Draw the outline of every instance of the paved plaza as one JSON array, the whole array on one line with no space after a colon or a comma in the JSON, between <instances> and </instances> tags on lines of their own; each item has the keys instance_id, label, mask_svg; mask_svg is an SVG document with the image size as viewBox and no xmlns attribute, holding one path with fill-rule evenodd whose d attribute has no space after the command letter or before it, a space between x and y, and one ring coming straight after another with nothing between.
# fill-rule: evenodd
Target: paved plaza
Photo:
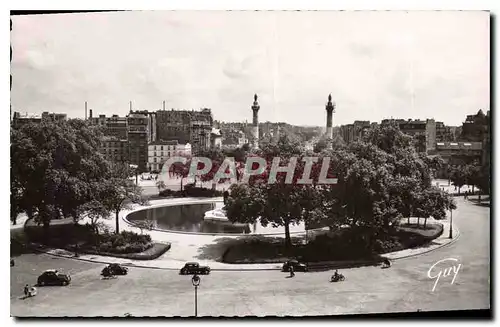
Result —
<instances>
[{"instance_id":1,"label":"paved plaza","mask_svg":"<svg viewBox=\"0 0 500 327\"><path fill-rule=\"evenodd\" d=\"M490 210L458 197L458 208L454 213L453 219L461 233L457 241L424 254L396 260L392 268L366 267L342 270L347 278L343 283L328 283L332 271L299 273L293 279L276 270L250 271L214 271L208 276L203 276L198 293L198 315L217 316L273 315L322 315L358 313L472 309L490 308L489 275ZM43 254L26 254L17 258L15 267L11 268L11 314L15 316L122 316L128 313L138 316L191 316L194 312L194 291L189 277L178 275L178 271L165 269L131 268L129 275L110 280L101 280L99 274L104 265ZM60 268L71 273L73 281L69 287L47 287L39 289L39 296L21 301L22 287L26 282L35 283L37 274L48 268ZM429 270L437 261L455 257L461 265L455 280L451 285L452 276L442 277L432 292L435 281L427 276ZM438 267L448 268L446 264Z\"/></svg>"}]
</instances>

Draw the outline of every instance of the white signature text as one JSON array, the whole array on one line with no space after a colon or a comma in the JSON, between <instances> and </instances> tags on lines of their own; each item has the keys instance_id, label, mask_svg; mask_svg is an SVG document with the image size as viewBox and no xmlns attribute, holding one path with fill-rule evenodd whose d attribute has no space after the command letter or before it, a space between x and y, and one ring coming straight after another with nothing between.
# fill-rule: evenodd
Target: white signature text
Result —
<instances>
[{"instance_id":1,"label":"white signature text","mask_svg":"<svg viewBox=\"0 0 500 327\"><path fill-rule=\"evenodd\" d=\"M453 278L450 284L453 284L461 267L460 263L456 264L459 260L455 258L447 258L436 262L435 264L431 266L427 274L430 279L435 279L434 285L432 289L433 293L441 277L447 278L453 271ZM439 263L447 262L448 266L443 269L436 267Z\"/></svg>"}]
</instances>

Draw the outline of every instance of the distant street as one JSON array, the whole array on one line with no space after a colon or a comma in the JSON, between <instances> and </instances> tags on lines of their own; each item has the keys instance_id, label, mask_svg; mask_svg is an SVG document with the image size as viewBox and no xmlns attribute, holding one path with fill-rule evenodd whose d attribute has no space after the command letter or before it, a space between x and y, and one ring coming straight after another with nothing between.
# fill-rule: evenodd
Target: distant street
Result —
<instances>
[{"instance_id":1,"label":"distant street","mask_svg":"<svg viewBox=\"0 0 500 327\"><path fill-rule=\"evenodd\" d=\"M323 315L355 313L444 310L489 308L489 240L490 218L489 209L457 198L458 208L453 215L453 219L460 229L461 236L455 243L423 255L395 261L392 268L383 270L378 267L370 267L342 270L347 278L345 282L334 284L329 282L331 271L321 272L297 273L295 278L287 278L288 274L277 271L256 271L250 272L214 271L208 276L203 276L198 293L198 315L224 316L265 315ZM178 271L137 268L131 268L129 275L110 280L101 280L99 274L103 265L39 255L28 254L16 258L16 266L11 269L11 314L15 316L122 316L127 313L137 316L191 316L194 311L194 291L189 277L178 275ZM69 287L51 287L39 288L39 296L25 300L20 300L24 283L34 283L38 274L46 268L59 268L72 274L73 282ZM441 278L433 292L434 281L427 277L428 270L438 261L447 258L457 258L461 265L455 281L451 284L451 276Z\"/></svg>"}]
</instances>

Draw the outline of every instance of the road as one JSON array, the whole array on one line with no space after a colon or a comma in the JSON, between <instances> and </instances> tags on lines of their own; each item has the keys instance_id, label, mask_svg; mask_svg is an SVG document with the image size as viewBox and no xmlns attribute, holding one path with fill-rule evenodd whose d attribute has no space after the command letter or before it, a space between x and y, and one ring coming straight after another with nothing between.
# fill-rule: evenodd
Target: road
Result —
<instances>
[{"instance_id":1,"label":"road","mask_svg":"<svg viewBox=\"0 0 500 327\"><path fill-rule=\"evenodd\" d=\"M343 270L347 281L339 283L328 283L332 271L320 272L297 273L295 278L288 278L286 273L275 271L234 272L228 271L214 271L210 276L203 276L198 292L198 312L199 316L329 315L355 313L378 313L441 310L486 309L490 307L489 263L490 257L490 209L457 198L458 206L452 217L459 228L461 235L455 243L425 254L396 261L391 269L368 267ZM27 254L16 258L16 266L11 269L11 315L17 316L122 316L129 313L135 316L192 316L194 312L194 290L189 277L178 275L178 271L137 268L131 268L128 276L122 276L112 280L100 280L99 275L102 265L66 259L56 259L44 254ZM71 272L73 281L69 287L49 287L39 288L39 296L21 301L22 287L26 281L34 283L38 274L45 269L54 267ZM434 280L427 276L429 270L438 260L455 257L461 265L452 285L453 276L441 277L433 293ZM450 264L444 263L437 268L449 268Z\"/></svg>"}]
</instances>

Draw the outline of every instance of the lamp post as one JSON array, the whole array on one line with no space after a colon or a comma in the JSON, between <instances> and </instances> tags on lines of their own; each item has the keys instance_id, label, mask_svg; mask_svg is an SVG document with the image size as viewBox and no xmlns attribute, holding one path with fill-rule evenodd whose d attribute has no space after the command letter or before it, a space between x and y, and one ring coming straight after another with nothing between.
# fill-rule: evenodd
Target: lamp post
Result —
<instances>
[{"instance_id":1,"label":"lamp post","mask_svg":"<svg viewBox=\"0 0 500 327\"><path fill-rule=\"evenodd\" d=\"M449 238L452 239L453 237L452 224L453 220L453 216L452 214L453 210L454 209L450 208L450 223L449 234Z\"/></svg>"},{"instance_id":2,"label":"lamp post","mask_svg":"<svg viewBox=\"0 0 500 327\"><path fill-rule=\"evenodd\" d=\"M196 273L192 278L192 283L195 289L195 317L197 317L197 289L201 281L201 279Z\"/></svg>"}]
</instances>

